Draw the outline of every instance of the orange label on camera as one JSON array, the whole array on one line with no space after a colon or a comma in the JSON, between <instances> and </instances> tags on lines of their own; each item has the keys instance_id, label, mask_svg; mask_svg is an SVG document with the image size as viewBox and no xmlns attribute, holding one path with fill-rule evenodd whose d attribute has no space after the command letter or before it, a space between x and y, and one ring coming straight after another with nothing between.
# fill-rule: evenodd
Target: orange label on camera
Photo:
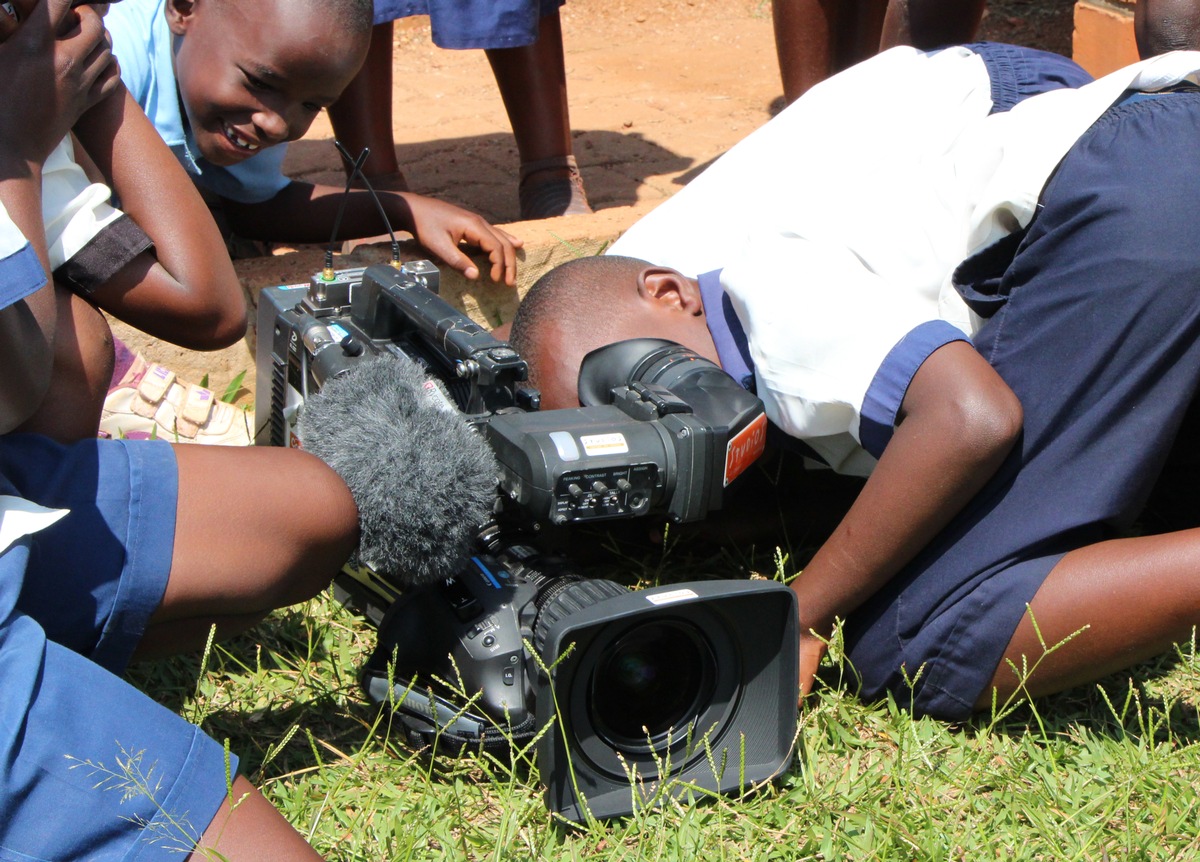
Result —
<instances>
[{"instance_id":1,"label":"orange label on camera","mask_svg":"<svg viewBox=\"0 0 1200 862\"><path fill-rule=\"evenodd\" d=\"M724 483L726 487L749 466L762 455L765 448L767 425L766 414L761 414L728 442L727 448Z\"/></svg>"}]
</instances>

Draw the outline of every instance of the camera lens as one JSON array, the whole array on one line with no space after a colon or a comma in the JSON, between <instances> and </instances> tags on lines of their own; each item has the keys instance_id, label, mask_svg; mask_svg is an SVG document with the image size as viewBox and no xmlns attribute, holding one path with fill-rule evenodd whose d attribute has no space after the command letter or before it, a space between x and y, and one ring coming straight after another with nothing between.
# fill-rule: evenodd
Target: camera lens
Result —
<instances>
[{"instance_id":1,"label":"camera lens","mask_svg":"<svg viewBox=\"0 0 1200 862\"><path fill-rule=\"evenodd\" d=\"M591 712L598 732L617 748L643 748L657 745L669 731L674 730L673 738L682 737L688 725L710 699L715 675L711 650L702 633L692 625L672 620L659 620L641 624L622 635L609 646L594 671L591 688Z\"/></svg>"}]
</instances>

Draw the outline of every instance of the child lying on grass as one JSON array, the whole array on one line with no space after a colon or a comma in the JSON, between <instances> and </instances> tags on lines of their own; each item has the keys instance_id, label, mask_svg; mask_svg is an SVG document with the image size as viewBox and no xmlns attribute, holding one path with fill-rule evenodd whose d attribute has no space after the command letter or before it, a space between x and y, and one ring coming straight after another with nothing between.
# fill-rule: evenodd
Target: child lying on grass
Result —
<instances>
[{"instance_id":1,"label":"child lying on grass","mask_svg":"<svg viewBox=\"0 0 1200 862\"><path fill-rule=\"evenodd\" d=\"M1065 58L1010 46L978 45L929 53L896 48L820 84L626 233L606 256L571 262L540 279L520 307L510 333L549 409L574 405L580 359L595 347L632 337L666 337L713 359L763 398L770 421L835 470L868 478L854 505L793 584L800 608L802 688L808 691L836 621L843 620L846 655L868 699L888 693L915 711L957 720L1008 696L1045 694L1101 676L1187 640L1200 618L1200 531L1123 538L1152 488L1200 381L1200 256L1193 234L1200 212L1200 115L1200 53L1178 53L1152 59L1095 82ZM1045 650L1082 631L1050 656Z\"/></svg>"}]
</instances>

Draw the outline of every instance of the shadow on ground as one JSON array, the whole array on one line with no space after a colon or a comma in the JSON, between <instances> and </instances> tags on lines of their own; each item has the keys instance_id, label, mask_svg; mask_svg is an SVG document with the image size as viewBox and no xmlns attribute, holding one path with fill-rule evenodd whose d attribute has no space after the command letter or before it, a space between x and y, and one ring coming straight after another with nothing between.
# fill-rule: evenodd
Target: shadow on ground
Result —
<instances>
[{"instance_id":1,"label":"shadow on ground","mask_svg":"<svg viewBox=\"0 0 1200 862\"><path fill-rule=\"evenodd\" d=\"M397 145L398 160L412 190L474 210L495 223L518 222L517 183L520 162L511 134L502 133ZM692 167L693 160L667 149L635 132L624 133L601 130L575 131L575 151L592 205L595 209L632 205L640 200L666 197L676 189L670 178ZM336 151L329 140L302 140L290 144L285 168L292 178L313 182L341 185L344 181Z\"/></svg>"}]
</instances>

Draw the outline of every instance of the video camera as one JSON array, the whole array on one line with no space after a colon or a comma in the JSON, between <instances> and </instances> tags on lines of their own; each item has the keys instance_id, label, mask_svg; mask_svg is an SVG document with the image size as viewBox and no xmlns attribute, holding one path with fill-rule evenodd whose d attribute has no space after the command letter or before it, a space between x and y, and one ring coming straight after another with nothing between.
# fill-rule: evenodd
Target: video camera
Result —
<instances>
[{"instance_id":1,"label":"video camera","mask_svg":"<svg viewBox=\"0 0 1200 862\"><path fill-rule=\"evenodd\" d=\"M694 789L727 792L770 780L791 763L797 697L798 626L793 592L769 581L702 581L632 591L616 582L581 577L565 559L544 553L536 540L542 528L655 515L673 522L697 521L721 506L724 488L763 452L767 424L761 403L715 365L679 345L651 338L624 342L588 354L580 374L581 409L542 411L521 356L437 296L439 271L428 261L315 274L309 284L263 290L258 307L256 444L300 446L297 426L306 401L365 362L386 356L417 363L448 404L486 439L499 469L493 519L479 526L471 559L453 576L409 590L389 572L349 565L337 581L341 596L360 607L379 625L379 645L363 671L363 686L372 701L391 707L414 745L502 750L557 722L537 743L538 760L550 808L573 820L622 816L632 811L629 770L635 770L643 800ZM440 442L429 440L431 458Z\"/></svg>"}]
</instances>

